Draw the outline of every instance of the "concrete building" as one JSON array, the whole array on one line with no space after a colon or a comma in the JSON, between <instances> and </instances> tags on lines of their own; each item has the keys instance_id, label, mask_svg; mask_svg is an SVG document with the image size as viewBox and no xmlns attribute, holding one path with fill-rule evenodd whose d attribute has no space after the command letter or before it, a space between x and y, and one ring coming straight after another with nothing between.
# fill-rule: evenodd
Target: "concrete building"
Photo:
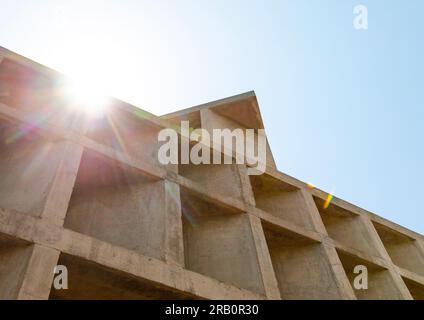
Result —
<instances>
[{"instance_id":1,"label":"concrete building","mask_svg":"<svg viewBox=\"0 0 424 320\"><path fill-rule=\"evenodd\" d=\"M299 299L424 299L424 237L335 197L328 206L328 194L278 171L268 146L266 172L261 175L247 175L245 165L161 165L157 159L157 133L163 128L174 127L182 120L189 120L192 128L263 128L257 100L251 92L159 117L117 100L111 100L104 117L88 118L73 107L60 91L63 79L60 74L1 47L0 57L0 299ZM368 290L354 289L354 267L362 264L368 268ZM62 264L68 268L68 289L54 289L54 267Z\"/></svg>"}]
</instances>

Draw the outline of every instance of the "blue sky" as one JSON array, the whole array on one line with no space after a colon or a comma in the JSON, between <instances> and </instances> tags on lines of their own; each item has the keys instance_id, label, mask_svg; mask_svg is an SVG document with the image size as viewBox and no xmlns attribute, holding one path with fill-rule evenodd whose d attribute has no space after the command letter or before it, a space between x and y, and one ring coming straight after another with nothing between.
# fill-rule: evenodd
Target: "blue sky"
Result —
<instances>
[{"instance_id":1,"label":"blue sky","mask_svg":"<svg viewBox=\"0 0 424 320\"><path fill-rule=\"evenodd\" d=\"M424 23L422 16L424 0L395 1L383 0L354 1L346 0L216 1L92 1L2 0L0 4L0 45L77 78L101 85L101 89L158 115L205 102L252 90L257 94L269 139L278 166L281 171L313 184L342 198L418 232L424 233L423 205L424 161L424 94L423 85L424 63ZM361 32L353 28L353 7L359 4L367 5L369 12L369 29Z\"/></svg>"}]
</instances>

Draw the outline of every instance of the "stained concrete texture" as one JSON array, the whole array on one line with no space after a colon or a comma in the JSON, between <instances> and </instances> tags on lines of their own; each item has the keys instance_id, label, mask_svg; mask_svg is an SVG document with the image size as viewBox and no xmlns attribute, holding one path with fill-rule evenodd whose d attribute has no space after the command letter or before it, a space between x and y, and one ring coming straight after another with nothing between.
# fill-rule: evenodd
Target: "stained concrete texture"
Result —
<instances>
[{"instance_id":1,"label":"stained concrete texture","mask_svg":"<svg viewBox=\"0 0 424 320\"><path fill-rule=\"evenodd\" d=\"M421 283L416 282L407 278L405 278L403 279L409 290L412 296L415 300L424 300L424 285Z\"/></svg>"},{"instance_id":2,"label":"stained concrete texture","mask_svg":"<svg viewBox=\"0 0 424 320\"><path fill-rule=\"evenodd\" d=\"M188 211L183 211L187 217L183 223L185 246L185 263L187 268L200 273L234 285L238 287L250 290L258 293L263 294L264 290L262 282L253 239L249 226L249 222L246 215L242 214L232 214L210 215L206 214L199 217L192 217L193 213Z\"/></svg>"},{"instance_id":3,"label":"stained concrete texture","mask_svg":"<svg viewBox=\"0 0 424 320\"><path fill-rule=\"evenodd\" d=\"M376 223L375 227L392 261L398 266L416 273L424 277L424 253L415 239L411 238L384 226Z\"/></svg>"},{"instance_id":4,"label":"stained concrete texture","mask_svg":"<svg viewBox=\"0 0 424 320\"><path fill-rule=\"evenodd\" d=\"M0 146L0 206L3 208L12 209L32 215L39 216L43 209L49 189L53 181L54 175L61 157L61 145L56 140L44 138L37 129L25 124L7 121L8 120L0 120L0 133L1 137Z\"/></svg>"},{"instance_id":5,"label":"stained concrete texture","mask_svg":"<svg viewBox=\"0 0 424 320\"><path fill-rule=\"evenodd\" d=\"M0 234L0 299L2 300L17 299L21 287L32 250L32 246L29 244Z\"/></svg>"},{"instance_id":6,"label":"stained concrete texture","mask_svg":"<svg viewBox=\"0 0 424 320\"><path fill-rule=\"evenodd\" d=\"M264 228L265 235L268 245L270 254L280 289L282 299L340 299L337 289L337 284L331 269L330 264L326 261L324 251L321 244L315 242L296 234L265 223Z\"/></svg>"},{"instance_id":7,"label":"stained concrete texture","mask_svg":"<svg viewBox=\"0 0 424 320\"><path fill-rule=\"evenodd\" d=\"M241 183L237 167L235 164L227 165L205 164L200 165L188 164L181 164L179 167L179 174L202 185L207 190L213 192L218 192L223 195L233 198L242 199L242 194Z\"/></svg>"},{"instance_id":8,"label":"stained concrete texture","mask_svg":"<svg viewBox=\"0 0 424 320\"><path fill-rule=\"evenodd\" d=\"M129 113L113 106L109 106L103 115L90 122L86 135L90 138L100 143L108 146L127 155L158 165L158 151L159 145L158 138L158 134L161 128L142 118L144 113Z\"/></svg>"},{"instance_id":9,"label":"stained concrete texture","mask_svg":"<svg viewBox=\"0 0 424 320\"><path fill-rule=\"evenodd\" d=\"M0 47L0 299L424 299L424 237L335 197L326 205L330 195L277 170L269 143L266 147L266 172L258 176L247 176L248 168L244 163L200 165L161 165L158 161L158 132L165 128L178 129L181 120L189 120L192 129L253 129L257 132L264 127L255 93L249 92L158 117L111 97L100 116L90 117L76 107L64 90L66 79L56 72ZM68 270L68 290L60 290L53 287L56 265L65 265ZM354 286L357 264L368 268L369 285L367 290L359 290Z\"/></svg>"},{"instance_id":10,"label":"stained concrete texture","mask_svg":"<svg viewBox=\"0 0 424 320\"><path fill-rule=\"evenodd\" d=\"M299 189L291 185L265 174L261 175L254 175L250 176L250 180L256 204L257 207L280 218L281 218L296 224L306 229L313 229L312 221L307 210L305 201Z\"/></svg>"},{"instance_id":11,"label":"stained concrete texture","mask_svg":"<svg viewBox=\"0 0 424 320\"><path fill-rule=\"evenodd\" d=\"M158 259L165 259L165 214L165 184L163 180L153 181L124 166L114 166L112 161L103 158L93 152L85 152L82 158L80 168L70 201L65 221L65 227L97 238Z\"/></svg>"},{"instance_id":12,"label":"stained concrete texture","mask_svg":"<svg viewBox=\"0 0 424 320\"><path fill-rule=\"evenodd\" d=\"M388 270L351 255L339 251L339 255L346 273L358 299L365 300L375 300L379 299L386 300L393 300L402 299L402 295L397 288L393 279ZM360 284L358 278L356 286L359 288L355 288L355 280L361 272L359 268L355 274L355 266L365 266L367 269L367 282L366 289L361 288L362 280Z\"/></svg>"},{"instance_id":13,"label":"stained concrete texture","mask_svg":"<svg viewBox=\"0 0 424 320\"><path fill-rule=\"evenodd\" d=\"M380 256L372 240L372 235L368 231L359 215L357 215L333 204L330 204L326 209L324 200L315 198L316 204L320 213L323 222L329 235L335 240L339 242L343 245L363 252L366 252L374 256Z\"/></svg>"},{"instance_id":14,"label":"stained concrete texture","mask_svg":"<svg viewBox=\"0 0 424 320\"><path fill-rule=\"evenodd\" d=\"M89 261L64 254L59 258L59 264L67 266L69 274L68 284L69 290L63 290L52 288L49 299L54 300L71 300L69 299L98 300L150 300L169 299L173 300L188 299L198 299L198 297L191 295L186 295L171 288L163 286L132 276L120 271L111 269Z\"/></svg>"}]
</instances>

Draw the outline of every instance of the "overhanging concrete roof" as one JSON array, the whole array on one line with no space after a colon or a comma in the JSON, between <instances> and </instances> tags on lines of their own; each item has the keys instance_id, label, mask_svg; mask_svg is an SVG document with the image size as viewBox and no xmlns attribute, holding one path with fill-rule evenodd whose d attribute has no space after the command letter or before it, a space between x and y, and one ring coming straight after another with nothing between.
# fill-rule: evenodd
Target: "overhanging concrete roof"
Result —
<instances>
[{"instance_id":1,"label":"overhanging concrete roof","mask_svg":"<svg viewBox=\"0 0 424 320\"><path fill-rule=\"evenodd\" d=\"M227 117L237 122L247 128L262 129L264 128L263 122L259 108L258 102L254 91L250 91L245 93L240 94L188 108L160 116L164 119L178 118L179 116L186 115L193 113L202 109L210 109L217 113ZM0 52L4 57L6 59L19 63L19 65L27 67L47 77L53 77L57 81L61 81L65 82L70 80L65 75L59 72L0 46ZM134 109L141 109L137 107L119 99L112 97L110 98L118 105L125 106L125 108Z\"/></svg>"}]
</instances>

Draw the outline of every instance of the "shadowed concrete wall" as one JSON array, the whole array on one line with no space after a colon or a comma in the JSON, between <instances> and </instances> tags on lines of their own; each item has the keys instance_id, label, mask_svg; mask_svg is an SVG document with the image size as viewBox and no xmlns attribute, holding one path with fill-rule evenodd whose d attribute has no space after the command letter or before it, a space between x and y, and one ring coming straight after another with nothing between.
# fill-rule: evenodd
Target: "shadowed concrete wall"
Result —
<instances>
[{"instance_id":1,"label":"shadowed concrete wall","mask_svg":"<svg viewBox=\"0 0 424 320\"><path fill-rule=\"evenodd\" d=\"M375 256L379 256L379 254L373 243L372 237L364 226L363 222L358 215L355 215L347 211L332 205L325 209L323 208L324 202L316 200L319 211L323 222L329 235L334 239L344 245L358 250L367 252Z\"/></svg>"},{"instance_id":2,"label":"shadowed concrete wall","mask_svg":"<svg viewBox=\"0 0 424 320\"><path fill-rule=\"evenodd\" d=\"M72 196L69 209L65 223L66 227L77 231L156 258L163 259L164 255L164 222L164 182L155 182L123 187L119 186L106 188L106 187L93 190L82 190Z\"/></svg>"},{"instance_id":3,"label":"shadowed concrete wall","mask_svg":"<svg viewBox=\"0 0 424 320\"><path fill-rule=\"evenodd\" d=\"M222 195L238 199L242 199L241 183L236 165L219 165L213 164L205 165L206 164L197 165L189 164L185 165L183 164L179 166L179 174L187 178L199 183L208 190L212 192L218 192Z\"/></svg>"},{"instance_id":4,"label":"shadowed concrete wall","mask_svg":"<svg viewBox=\"0 0 424 320\"><path fill-rule=\"evenodd\" d=\"M260 293L264 292L252 236L247 216L240 214L213 216L202 217L193 224L185 219L183 224L185 244L186 267L192 270L234 285L241 288L245 288Z\"/></svg>"},{"instance_id":5,"label":"shadowed concrete wall","mask_svg":"<svg viewBox=\"0 0 424 320\"><path fill-rule=\"evenodd\" d=\"M61 156L61 146L53 142L50 142L41 138L28 126L15 127L11 132L8 126L1 129L2 143L0 147L0 207L11 209L30 214L38 217L41 213L57 167Z\"/></svg>"},{"instance_id":6,"label":"shadowed concrete wall","mask_svg":"<svg viewBox=\"0 0 424 320\"><path fill-rule=\"evenodd\" d=\"M404 278L405 283L407 286L412 295L415 300L424 300L424 286L423 286L420 284L409 279Z\"/></svg>"},{"instance_id":7,"label":"shadowed concrete wall","mask_svg":"<svg viewBox=\"0 0 424 320\"><path fill-rule=\"evenodd\" d=\"M143 177L136 178L127 171L118 167L110 167L108 163L97 157L92 153L86 153L81 160L81 166L78 174L75 188L71 198L65 222L65 227L156 258L165 259L165 227L165 181L150 181Z\"/></svg>"},{"instance_id":8,"label":"shadowed concrete wall","mask_svg":"<svg viewBox=\"0 0 424 320\"><path fill-rule=\"evenodd\" d=\"M21 243L0 237L0 300L11 299L16 299L17 297L23 280L27 265L31 256L32 249L31 245Z\"/></svg>"},{"instance_id":9,"label":"shadowed concrete wall","mask_svg":"<svg viewBox=\"0 0 424 320\"><path fill-rule=\"evenodd\" d=\"M159 145L158 140L158 134L161 128L154 125L143 119L143 114L140 110L140 117L137 117L137 114L131 114L123 110L109 108L111 109L106 111L105 115L91 122L86 134L90 138L105 145L112 147L116 150L133 157L159 165L158 158L157 159Z\"/></svg>"},{"instance_id":10,"label":"shadowed concrete wall","mask_svg":"<svg viewBox=\"0 0 424 320\"><path fill-rule=\"evenodd\" d=\"M172 300L189 299L195 299L195 296L188 295L184 295L174 290L129 275L123 272L111 269L89 261L62 254L59 260L59 264L67 266L69 273L69 290L57 290L53 288L50 295L50 299L55 300L78 299L89 300L93 299L100 300L120 300L124 299L129 300L172 299Z\"/></svg>"},{"instance_id":11,"label":"shadowed concrete wall","mask_svg":"<svg viewBox=\"0 0 424 320\"><path fill-rule=\"evenodd\" d=\"M386 300L388 299L393 300L402 299L402 295L397 288L393 279L388 270L375 265L373 265L365 261L339 251L338 253L346 273L358 299L365 300L381 299ZM368 276L367 280L368 284L367 289L357 289L354 285L354 280L360 273L354 273L354 267L360 265L366 267Z\"/></svg>"},{"instance_id":12,"label":"shadowed concrete wall","mask_svg":"<svg viewBox=\"0 0 424 320\"><path fill-rule=\"evenodd\" d=\"M326 261L324 251L321 244L312 242L307 239L289 232L287 232L269 225L265 225L264 230L269 249L270 254L281 294L282 299L340 299L341 297L338 292L336 282L330 264Z\"/></svg>"},{"instance_id":13,"label":"shadowed concrete wall","mask_svg":"<svg viewBox=\"0 0 424 320\"><path fill-rule=\"evenodd\" d=\"M251 185L257 207L278 217L286 220L303 227L309 230L313 230L313 225L309 215L305 201L300 190L269 176L265 174L260 176L250 176Z\"/></svg>"},{"instance_id":14,"label":"shadowed concrete wall","mask_svg":"<svg viewBox=\"0 0 424 320\"><path fill-rule=\"evenodd\" d=\"M406 236L394 231L387 228L379 224L375 224L376 229L380 236L384 244L386 249L394 263L403 268L411 270L423 276L424 276L424 252L421 251L416 241Z\"/></svg>"}]
</instances>

